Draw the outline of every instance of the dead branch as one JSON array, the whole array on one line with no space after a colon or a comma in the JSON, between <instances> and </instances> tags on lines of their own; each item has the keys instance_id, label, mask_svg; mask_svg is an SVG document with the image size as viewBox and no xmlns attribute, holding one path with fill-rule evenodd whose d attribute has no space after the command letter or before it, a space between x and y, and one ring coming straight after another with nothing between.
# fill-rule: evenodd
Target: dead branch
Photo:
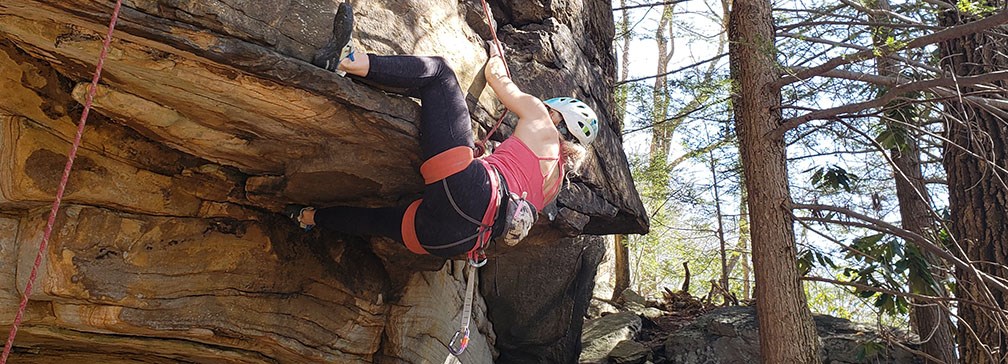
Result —
<instances>
[{"instance_id":1,"label":"dead branch","mask_svg":"<svg viewBox=\"0 0 1008 364\"><path fill-rule=\"evenodd\" d=\"M612 11L618 11L635 9L639 8L661 6L672 5L685 2L688 0L673 0L675 1L670 1L654 3L650 3L634 5L625 6L621 7L613 8Z\"/></svg>"},{"instance_id":2,"label":"dead branch","mask_svg":"<svg viewBox=\"0 0 1008 364\"><path fill-rule=\"evenodd\" d=\"M727 53L722 53L713 57L670 71L659 74L637 78L620 81L615 84L617 86L628 83L631 83L659 77L665 76L685 70L700 66L709 62L713 62L727 55Z\"/></svg>"},{"instance_id":3,"label":"dead branch","mask_svg":"<svg viewBox=\"0 0 1008 364\"><path fill-rule=\"evenodd\" d=\"M847 21L833 20L829 21L821 20L819 21L805 21L789 24L781 25L777 27L778 30L785 31L789 31L796 28L826 25L866 26L871 27L900 28L913 28L935 30L943 29L939 27L917 22L911 23L892 23L861 21Z\"/></svg>"},{"instance_id":4,"label":"dead branch","mask_svg":"<svg viewBox=\"0 0 1008 364\"><path fill-rule=\"evenodd\" d=\"M906 49L918 48L951 39L984 31L1005 24L1008 20L1008 9L1003 9L997 13L976 21L948 28L913 40L904 45L898 46L886 46L875 49L861 51L836 57L818 66L810 68L794 75L785 76L771 86L777 88L815 76L843 65L863 61L875 57L877 52L883 55Z\"/></svg>"},{"instance_id":5,"label":"dead branch","mask_svg":"<svg viewBox=\"0 0 1008 364\"><path fill-rule=\"evenodd\" d=\"M683 283L681 287L681 291L685 293L689 293L690 283L690 275L691 277L690 271L688 267L688 262L683 262L683 266L685 274L684 282Z\"/></svg>"},{"instance_id":6,"label":"dead branch","mask_svg":"<svg viewBox=\"0 0 1008 364\"><path fill-rule=\"evenodd\" d=\"M840 2L853 8L863 13L871 15L878 18L893 18L911 24L923 24L914 19L905 16L888 9L872 8L868 8L862 4L849 0L840 0Z\"/></svg>"},{"instance_id":7,"label":"dead branch","mask_svg":"<svg viewBox=\"0 0 1008 364\"><path fill-rule=\"evenodd\" d=\"M1008 80L1008 71L997 71L976 76L960 77L954 78L946 77L928 80L912 82L895 86L883 95L874 99L811 112L786 120L778 127L768 135L772 139L781 138L785 132L809 121L832 118L838 115L849 113L860 110L873 109L883 106L903 95L910 93L924 91L930 91L940 87L957 87L972 86L999 81Z\"/></svg>"}]
</instances>

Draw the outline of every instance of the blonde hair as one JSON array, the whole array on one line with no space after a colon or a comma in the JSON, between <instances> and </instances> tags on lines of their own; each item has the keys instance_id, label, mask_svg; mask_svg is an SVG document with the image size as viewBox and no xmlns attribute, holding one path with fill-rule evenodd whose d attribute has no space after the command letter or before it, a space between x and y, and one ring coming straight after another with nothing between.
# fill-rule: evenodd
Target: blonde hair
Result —
<instances>
[{"instance_id":1,"label":"blonde hair","mask_svg":"<svg viewBox=\"0 0 1008 364\"><path fill-rule=\"evenodd\" d=\"M560 153L562 157L564 170L566 171L565 178L579 174L580 167L581 167L588 154L586 149L583 145L567 140L561 140L560 147Z\"/></svg>"}]
</instances>

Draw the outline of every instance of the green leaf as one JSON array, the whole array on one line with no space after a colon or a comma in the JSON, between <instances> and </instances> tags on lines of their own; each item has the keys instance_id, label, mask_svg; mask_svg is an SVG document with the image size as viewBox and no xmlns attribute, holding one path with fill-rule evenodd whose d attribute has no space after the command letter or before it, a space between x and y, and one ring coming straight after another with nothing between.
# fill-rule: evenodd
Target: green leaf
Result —
<instances>
[{"instance_id":1,"label":"green leaf","mask_svg":"<svg viewBox=\"0 0 1008 364\"><path fill-rule=\"evenodd\" d=\"M835 192L841 189L847 192L853 192L853 182L857 180L856 176L850 173L843 168L835 165L816 168L810 179L811 184L815 187L826 192Z\"/></svg>"},{"instance_id":2,"label":"green leaf","mask_svg":"<svg viewBox=\"0 0 1008 364\"><path fill-rule=\"evenodd\" d=\"M894 134L891 129L886 129L877 136L875 140L883 147L889 149L893 149L896 145L896 139Z\"/></svg>"},{"instance_id":3,"label":"green leaf","mask_svg":"<svg viewBox=\"0 0 1008 364\"><path fill-rule=\"evenodd\" d=\"M899 272L903 272L907 270L910 264L908 260L904 258L896 261L893 265L895 271Z\"/></svg>"},{"instance_id":4,"label":"green leaf","mask_svg":"<svg viewBox=\"0 0 1008 364\"><path fill-rule=\"evenodd\" d=\"M811 270L813 266L813 262L814 256L811 250L805 250L800 252L797 260L798 270L801 276L807 275Z\"/></svg>"},{"instance_id":5,"label":"green leaf","mask_svg":"<svg viewBox=\"0 0 1008 364\"><path fill-rule=\"evenodd\" d=\"M815 253L816 260L821 266L825 267L829 267L835 270L836 266L832 260L828 255L820 253Z\"/></svg>"},{"instance_id":6,"label":"green leaf","mask_svg":"<svg viewBox=\"0 0 1008 364\"><path fill-rule=\"evenodd\" d=\"M886 351L886 346L879 342L872 341L862 342L857 355L857 359L862 362L867 362L875 358Z\"/></svg>"}]
</instances>

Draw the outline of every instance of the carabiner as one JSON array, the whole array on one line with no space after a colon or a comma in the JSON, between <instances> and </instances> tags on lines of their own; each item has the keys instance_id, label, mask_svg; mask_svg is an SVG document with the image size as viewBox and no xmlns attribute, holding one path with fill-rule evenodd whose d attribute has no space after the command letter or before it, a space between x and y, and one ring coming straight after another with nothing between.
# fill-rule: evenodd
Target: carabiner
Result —
<instances>
[{"instance_id":1,"label":"carabiner","mask_svg":"<svg viewBox=\"0 0 1008 364\"><path fill-rule=\"evenodd\" d=\"M474 267L479 268L485 265L488 261L486 253L482 248L476 251L469 254L468 259L468 263Z\"/></svg>"},{"instance_id":2,"label":"carabiner","mask_svg":"<svg viewBox=\"0 0 1008 364\"><path fill-rule=\"evenodd\" d=\"M469 329L465 328L464 336L462 331L457 331L454 335L449 344L449 351L454 355L459 355L463 353L468 345L469 341ZM457 340L459 345L457 349L455 347Z\"/></svg>"}]
</instances>

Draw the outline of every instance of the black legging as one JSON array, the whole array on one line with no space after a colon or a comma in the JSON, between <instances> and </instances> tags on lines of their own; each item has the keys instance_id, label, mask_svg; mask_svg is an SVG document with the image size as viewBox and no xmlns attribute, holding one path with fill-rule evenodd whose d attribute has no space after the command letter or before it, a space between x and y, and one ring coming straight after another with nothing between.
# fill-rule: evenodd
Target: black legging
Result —
<instances>
[{"instance_id":1,"label":"black legging","mask_svg":"<svg viewBox=\"0 0 1008 364\"><path fill-rule=\"evenodd\" d=\"M370 56L370 68L365 80L383 85L406 90L405 95L421 98L420 144L423 161L456 146L473 147L472 130L466 103L454 72L442 57L392 56ZM452 243L474 234L477 226L459 215L452 206L441 182L425 186L421 203L416 214L416 230L419 240L431 254L448 257L458 255L471 249L475 240L457 246L439 249L431 247ZM314 222L321 227L358 235L379 234L402 242L401 223L407 205L382 208L333 207L317 209ZM489 202L490 188L488 176L483 166L474 160L466 169L446 179L453 198L460 209L477 220L481 220Z\"/></svg>"}]
</instances>

